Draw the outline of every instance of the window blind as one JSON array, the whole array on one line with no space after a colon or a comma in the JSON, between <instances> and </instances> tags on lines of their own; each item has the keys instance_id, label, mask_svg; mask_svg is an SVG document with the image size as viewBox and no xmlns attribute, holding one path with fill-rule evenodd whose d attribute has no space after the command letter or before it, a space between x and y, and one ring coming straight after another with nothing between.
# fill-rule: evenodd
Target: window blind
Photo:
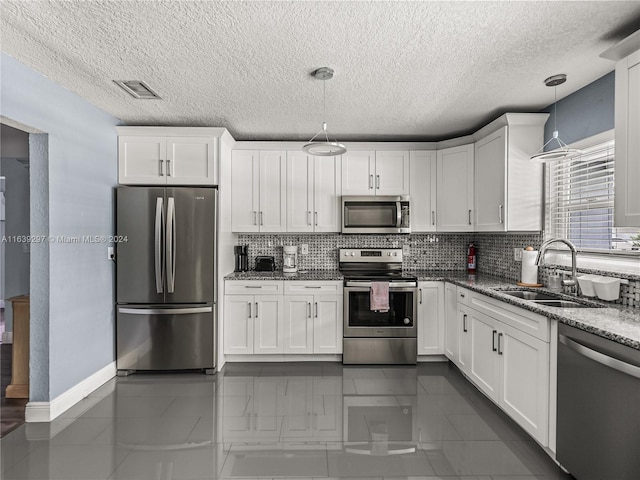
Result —
<instances>
[{"instance_id":1,"label":"window blind","mask_svg":"<svg viewBox=\"0 0 640 480\"><path fill-rule=\"evenodd\" d=\"M547 163L546 185L547 189L546 230L549 236L569 239L577 248L586 249L611 250L615 239L613 226L614 212L614 142L610 141L593 146L585 150L580 154L560 160Z\"/></svg>"}]
</instances>

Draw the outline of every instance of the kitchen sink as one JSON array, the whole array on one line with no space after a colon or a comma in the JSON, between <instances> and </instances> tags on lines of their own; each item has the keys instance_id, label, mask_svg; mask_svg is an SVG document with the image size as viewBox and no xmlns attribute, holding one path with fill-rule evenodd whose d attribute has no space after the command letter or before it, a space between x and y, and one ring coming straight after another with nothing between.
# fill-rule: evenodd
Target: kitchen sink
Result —
<instances>
[{"instance_id":1,"label":"kitchen sink","mask_svg":"<svg viewBox=\"0 0 640 480\"><path fill-rule=\"evenodd\" d=\"M527 300L559 300L559 297L554 295L541 292L525 291L519 290L514 291L500 291L502 293L519 298Z\"/></svg>"},{"instance_id":2,"label":"kitchen sink","mask_svg":"<svg viewBox=\"0 0 640 480\"><path fill-rule=\"evenodd\" d=\"M518 290L508 291L510 290L499 290L500 293L522 299L538 305L561 308L600 308L600 305L564 299L559 296L550 293Z\"/></svg>"}]
</instances>

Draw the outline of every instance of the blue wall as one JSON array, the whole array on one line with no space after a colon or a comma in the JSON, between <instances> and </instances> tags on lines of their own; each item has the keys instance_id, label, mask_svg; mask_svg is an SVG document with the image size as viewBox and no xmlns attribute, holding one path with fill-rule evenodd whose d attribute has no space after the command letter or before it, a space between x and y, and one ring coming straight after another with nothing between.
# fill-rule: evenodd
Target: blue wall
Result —
<instances>
[{"instance_id":1,"label":"blue wall","mask_svg":"<svg viewBox=\"0 0 640 480\"><path fill-rule=\"evenodd\" d=\"M568 144L614 128L614 106L615 72L613 71L557 102L557 127L560 139ZM551 115L545 126L545 143L551 138L554 128L554 112L552 104L541 111L551 113ZM550 150L558 147L553 141ZM562 85L557 88L562 89Z\"/></svg>"},{"instance_id":2,"label":"blue wall","mask_svg":"<svg viewBox=\"0 0 640 480\"><path fill-rule=\"evenodd\" d=\"M113 234L113 188L117 182L117 137L115 127L120 121L2 52L0 78L1 84L0 113L10 119L43 132L30 136L31 235L72 236ZM107 244L45 242L31 245L31 316L30 401L50 401L114 361L114 264L107 260Z\"/></svg>"}]
</instances>

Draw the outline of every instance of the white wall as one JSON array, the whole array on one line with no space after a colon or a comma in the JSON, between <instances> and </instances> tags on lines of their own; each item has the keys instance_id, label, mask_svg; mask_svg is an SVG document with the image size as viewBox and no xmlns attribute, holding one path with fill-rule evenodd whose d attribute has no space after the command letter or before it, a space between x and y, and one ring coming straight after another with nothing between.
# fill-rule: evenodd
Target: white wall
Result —
<instances>
[{"instance_id":1,"label":"white wall","mask_svg":"<svg viewBox=\"0 0 640 480\"><path fill-rule=\"evenodd\" d=\"M61 236L108 235L113 234L113 188L117 182L117 138L115 128L121 122L3 53L1 57L1 82L0 115L47 134L30 136L31 202L31 235ZM107 259L107 245L84 243L45 243L31 245L31 296L30 401L50 401L114 361L114 264Z\"/></svg>"}]
</instances>

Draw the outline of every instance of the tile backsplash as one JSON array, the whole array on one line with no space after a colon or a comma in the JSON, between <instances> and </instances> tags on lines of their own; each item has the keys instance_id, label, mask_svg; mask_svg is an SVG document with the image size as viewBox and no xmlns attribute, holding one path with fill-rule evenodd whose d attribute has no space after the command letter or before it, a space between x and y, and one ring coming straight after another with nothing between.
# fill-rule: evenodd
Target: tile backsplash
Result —
<instances>
[{"instance_id":1,"label":"tile backsplash","mask_svg":"<svg viewBox=\"0 0 640 480\"><path fill-rule=\"evenodd\" d=\"M467 247L472 241L476 246L478 271L506 278L515 282L519 280L521 272L521 263L514 260L514 249L529 246L538 249L543 240L543 233L445 233L398 235L353 235L331 234L239 234L237 245L248 245L249 267L253 270L256 256L263 255L274 256L276 270L282 270L282 246L308 244L309 253L305 255L298 254L299 270L334 270L338 268L338 248L401 248L408 244L411 253L404 258L404 269L409 270L456 270L465 271ZM630 276L628 285L622 285L620 299L613 302L640 309L640 279ZM543 267L540 271L540 278L544 280L549 269ZM611 275L623 278L629 277L622 274Z\"/></svg>"}]
</instances>

